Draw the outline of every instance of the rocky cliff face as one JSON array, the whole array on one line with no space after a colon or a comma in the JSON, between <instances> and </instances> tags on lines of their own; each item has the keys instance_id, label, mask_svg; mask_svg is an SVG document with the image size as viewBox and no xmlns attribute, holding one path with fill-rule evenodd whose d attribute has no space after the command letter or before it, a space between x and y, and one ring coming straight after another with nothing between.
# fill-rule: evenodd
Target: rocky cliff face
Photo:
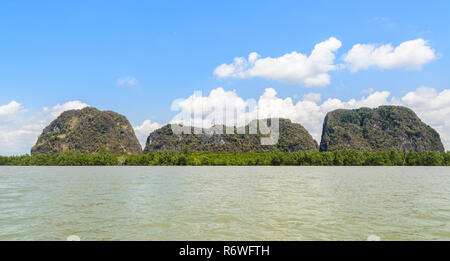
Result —
<instances>
[{"instance_id":1,"label":"rocky cliff face","mask_svg":"<svg viewBox=\"0 0 450 261\"><path fill-rule=\"evenodd\" d=\"M322 136L320 147L320 151L331 151L353 149L363 151L387 151L394 147L400 152L414 151L418 152L427 151L435 151L444 152L444 148L439 135L436 131L429 126L423 123L411 109L400 106L381 106L375 109L363 108L352 110L346 110L340 109L328 113L324 121Z\"/></svg>"},{"instance_id":2,"label":"rocky cliff face","mask_svg":"<svg viewBox=\"0 0 450 261\"><path fill-rule=\"evenodd\" d=\"M71 151L83 153L97 153L104 152L118 154L138 154L143 151L136 137L133 129L126 117L111 111L100 111L96 108L88 107L81 110L72 110L64 112L48 126L44 129L37 142L31 151L32 154L47 153L58 153Z\"/></svg>"},{"instance_id":3,"label":"rocky cliff face","mask_svg":"<svg viewBox=\"0 0 450 261\"><path fill-rule=\"evenodd\" d=\"M192 151L236 152L269 152L277 149L288 152L299 151L318 151L318 146L316 142L306 130L306 129L299 124L293 123L289 120L285 119L279 119L279 139L277 145L261 145L261 138L268 135L256 134L249 134L249 125L245 126L245 134L236 134L238 130L232 126L233 134L214 134L216 130L222 129L222 133L227 133L223 124L209 129L201 129L191 128L191 133L211 133L209 134L185 134L175 135L172 130L170 125L166 125L160 129L156 130L149 135L144 152L171 150L180 151L184 146L189 146Z\"/></svg>"}]
</instances>

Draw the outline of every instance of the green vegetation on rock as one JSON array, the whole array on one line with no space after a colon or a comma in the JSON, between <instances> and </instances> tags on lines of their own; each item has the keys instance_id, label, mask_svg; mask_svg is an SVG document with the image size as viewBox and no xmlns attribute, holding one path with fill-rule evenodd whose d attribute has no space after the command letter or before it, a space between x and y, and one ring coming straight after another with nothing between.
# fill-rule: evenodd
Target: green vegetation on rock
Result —
<instances>
[{"instance_id":1,"label":"green vegetation on rock","mask_svg":"<svg viewBox=\"0 0 450 261\"><path fill-rule=\"evenodd\" d=\"M75 152L90 154L91 153L136 154L142 153L142 149L136 137L133 129L126 117L111 111L101 111L95 108L88 107L80 110L70 110L64 112L48 126L44 129L42 134L40 135L36 144L31 150L31 155L52 153Z\"/></svg>"},{"instance_id":2,"label":"green vegetation on rock","mask_svg":"<svg viewBox=\"0 0 450 261\"><path fill-rule=\"evenodd\" d=\"M245 126L245 134L238 134L236 126L231 128L233 134L226 134L226 129L222 124L209 129L202 129L190 127L192 134L188 134L174 135L171 125L166 125L150 134L147 141L144 153L173 150L174 151L180 151L184 146L189 146L192 151L230 152L271 152L277 149L285 152L308 151L318 151L318 147L317 143L311 136L304 127L299 124L293 123L287 119L279 119L279 139L277 145L261 145L261 138L267 136L260 133L256 134L249 134L249 127L252 123ZM216 134L220 128L222 134ZM204 133L202 134L193 134L195 133Z\"/></svg>"},{"instance_id":3,"label":"green vegetation on rock","mask_svg":"<svg viewBox=\"0 0 450 261\"><path fill-rule=\"evenodd\" d=\"M412 110L401 106L381 106L375 109L365 108L350 110L339 109L328 113L325 118L320 146L320 151L354 150L375 152L388 151L393 148L401 152L406 152L411 151L418 152L431 151L444 152L444 148L439 135L434 129L422 122Z\"/></svg>"}]
</instances>

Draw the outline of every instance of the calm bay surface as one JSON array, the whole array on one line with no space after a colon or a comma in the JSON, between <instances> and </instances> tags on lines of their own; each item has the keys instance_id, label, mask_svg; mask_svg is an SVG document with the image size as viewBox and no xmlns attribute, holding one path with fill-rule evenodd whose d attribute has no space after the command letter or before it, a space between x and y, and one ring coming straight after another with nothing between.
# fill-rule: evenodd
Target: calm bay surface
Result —
<instances>
[{"instance_id":1,"label":"calm bay surface","mask_svg":"<svg viewBox=\"0 0 450 261\"><path fill-rule=\"evenodd\" d=\"M64 240L71 235L77 235L83 240L365 240L372 234L384 240L450 240L450 167L444 167L0 167L0 240Z\"/></svg>"}]
</instances>

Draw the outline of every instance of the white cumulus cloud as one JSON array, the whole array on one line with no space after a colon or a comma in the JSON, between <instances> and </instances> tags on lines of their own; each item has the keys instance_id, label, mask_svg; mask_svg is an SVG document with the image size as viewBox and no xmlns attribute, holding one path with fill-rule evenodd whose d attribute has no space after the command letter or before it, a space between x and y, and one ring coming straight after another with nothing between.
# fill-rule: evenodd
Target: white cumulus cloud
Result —
<instances>
[{"instance_id":1,"label":"white cumulus cloud","mask_svg":"<svg viewBox=\"0 0 450 261\"><path fill-rule=\"evenodd\" d=\"M51 112L52 118L56 118L57 117L63 112L69 110L77 110L82 109L89 106L89 105L80 101L76 100L74 101L70 101L63 104L58 104L53 107Z\"/></svg>"},{"instance_id":2,"label":"white cumulus cloud","mask_svg":"<svg viewBox=\"0 0 450 261\"><path fill-rule=\"evenodd\" d=\"M446 89L438 93L434 88L425 87L421 87L413 91L408 93L397 102L405 105L415 110L418 116L421 117L424 122L436 129L439 133L446 149L450 149L450 89Z\"/></svg>"},{"instance_id":3,"label":"white cumulus cloud","mask_svg":"<svg viewBox=\"0 0 450 261\"><path fill-rule=\"evenodd\" d=\"M362 70L366 70L373 66L385 69L393 69L398 68L410 70L414 70L421 69L423 65L427 64L437 58L437 55L434 49L432 49L424 39L419 38L414 40L406 41L395 47L390 44L376 46L375 44L355 44L350 51L342 57L350 71L354 72Z\"/></svg>"},{"instance_id":4,"label":"white cumulus cloud","mask_svg":"<svg viewBox=\"0 0 450 261\"><path fill-rule=\"evenodd\" d=\"M237 78L250 78L257 77L275 80L288 83L301 84L308 86L324 86L330 84L330 77L329 72L334 70L338 67L334 63L335 53L342 45L338 39L331 37L326 41L316 44L310 56L295 51L276 58L269 57L261 58L259 54L255 52L249 54L248 59L241 57L235 57L232 64L223 64L217 67L214 71L214 75L220 78L226 78L230 77Z\"/></svg>"},{"instance_id":5,"label":"white cumulus cloud","mask_svg":"<svg viewBox=\"0 0 450 261\"><path fill-rule=\"evenodd\" d=\"M135 126L133 127L136 135L138 139L142 146L143 147L145 147L146 141L149 134L153 131L161 127L161 124L160 124L156 122L152 122L149 120L145 120L141 125Z\"/></svg>"},{"instance_id":6,"label":"white cumulus cloud","mask_svg":"<svg viewBox=\"0 0 450 261\"><path fill-rule=\"evenodd\" d=\"M22 109L22 105L19 103L15 101L11 101L11 102L5 105L0 106L0 117L3 116L13 115L17 113Z\"/></svg>"},{"instance_id":7,"label":"white cumulus cloud","mask_svg":"<svg viewBox=\"0 0 450 261\"><path fill-rule=\"evenodd\" d=\"M23 107L20 103L13 101L6 105L0 106L0 155L16 155L29 153L32 146L34 145L42 131L49 123L60 115L64 111L74 109L81 109L88 106L87 104L79 101L70 101L63 104L57 104L50 109L46 107L41 111L27 116Z\"/></svg>"}]
</instances>

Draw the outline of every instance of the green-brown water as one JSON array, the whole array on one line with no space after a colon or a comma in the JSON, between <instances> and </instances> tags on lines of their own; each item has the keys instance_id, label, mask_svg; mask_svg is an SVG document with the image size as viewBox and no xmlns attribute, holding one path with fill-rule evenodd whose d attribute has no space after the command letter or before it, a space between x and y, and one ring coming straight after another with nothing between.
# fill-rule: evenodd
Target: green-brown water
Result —
<instances>
[{"instance_id":1,"label":"green-brown water","mask_svg":"<svg viewBox=\"0 0 450 261\"><path fill-rule=\"evenodd\" d=\"M0 240L64 240L71 235L77 235L83 240L366 240L369 235L377 235L383 240L450 240L450 167L445 167L0 167Z\"/></svg>"}]
</instances>

